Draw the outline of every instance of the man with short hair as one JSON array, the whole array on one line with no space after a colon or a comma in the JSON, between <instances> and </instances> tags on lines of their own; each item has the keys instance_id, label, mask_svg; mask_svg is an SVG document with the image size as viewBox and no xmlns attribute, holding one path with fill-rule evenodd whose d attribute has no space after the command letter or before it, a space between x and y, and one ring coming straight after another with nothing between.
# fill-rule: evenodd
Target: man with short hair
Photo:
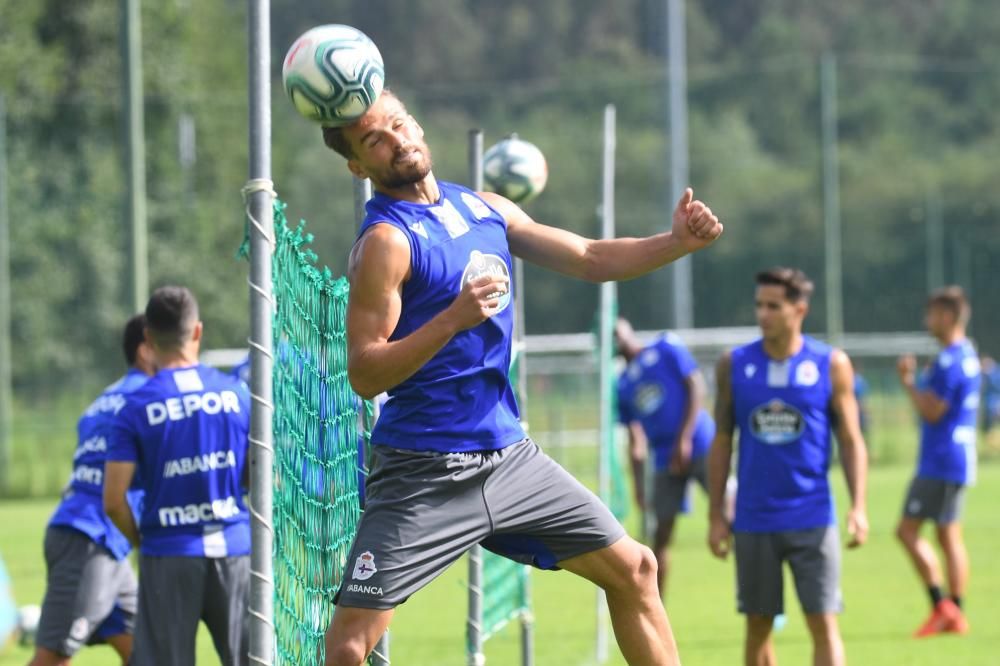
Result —
<instances>
[{"instance_id":1,"label":"man with short hair","mask_svg":"<svg viewBox=\"0 0 1000 666\"><path fill-rule=\"evenodd\" d=\"M46 528L44 550L47 572L46 590L35 643L36 649L29 666L66 666L83 645L108 643L126 664L131 653L137 589L135 576L126 557L131 549L129 542L103 511L104 465L112 427L128 395L143 385L153 373L153 354L144 340L145 316L139 313L128 320L122 333L122 347L128 369L125 375L108 387L84 412L77 424L78 443L74 453L73 470L61 500ZM125 510L130 511L141 501L141 491L127 490Z\"/></svg>"},{"instance_id":2,"label":"man with short hair","mask_svg":"<svg viewBox=\"0 0 1000 666\"><path fill-rule=\"evenodd\" d=\"M835 428L850 498L847 522L851 548L864 543L868 530L865 500L867 465L866 445L860 432L852 366L846 353L801 334L813 285L801 270L778 267L756 275L756 315L762 338L726 353L717 364L716 435L709 453L710 530L708 540L712 553L724 559L733 545L736 561L738 610L746 616L745 665L774 666L776 659L771 637L775 617L783 613L783 563L788 562L813 642L813 666L841 666L846 662L836 616L842 609L840 582L840 545L828 475L831 456L831 430ZM734 431L739 430L735 516L731 527L724 515L724 498L733 449Z\"/></svg>"},{"instance_id":3,"label":"man with short hair","mask_svg":"<svg viewBox=\"0 0 1000 666\"><path fill-rule=\"evenodd\" d=\"M653 470L651 506L655 520L652 548L658 563L657 580L661 596L665 596L669 559L669 547L677 514L686 510L687 492L692 479L707 489L705 458L714 435L714 423L703 406L704 381L695 360L678 336L668 332L644 347L627 320L619 317L615 329L616 344L627 364L617 383L619 421L627 427L636 501L642 510L647 511L646 462L651 449Z\"/></svg>"},{"instance_id":4,"label":"man with short hair","mask_svg":"<svg viewBox=\"0 0 1000 666\"><path fill-rule=\"evenodd\" d=\"M566 230L537 224L512 202L496 194L480 193L435 179L422 129L395 95L385 92L359 120L343 128L323 128L324 142L347 159L348 168L357 178L371 178L375 192L349 261L351 290L347 316L348 372L353 389L368 399L388 390L389 397L372 434L373 458L365 505L327 638L326 666L360 666L388 625L394 609L477 543L511 558L543 568L570 570L605 589L618 643L627 661L648 666L677 665L677 649L655 583L656 562L650 550L630 538L600 500L543 453L524 433L509 376L514 308L511 302L512 254L567 275L596 282L634 278L711 244L723 231L717 217L687 189L674 212L672 231L640 239L588 240Z\"/></svg>"},{"instance_id":5,"label":"man with short hair","mask_svg":"<svg viewBox=\"0 0 1000 666\"><path fill-rule=\"evenodd\" d=\"M931 616L915 631L915 637L925 637L941 633L966 633L969 627L961 606L969 574L968 557L961 531L961 510L966 488L974 483L976 468L976 427L980 390L980 363L975 349L964 333L972 311L960 287L952 286L934 291L926 302L925 325L943 348L917 379L915 358L911 355L901 356L897 365L900 380L921 420L920 454L917 472L910 485L896 533L928 591L932 607ZM932 546L919 534L924 521L935 522L937 539L945 558L950 597L944 597L941 568Z\"/></svg>"},{"instance_id":6,"label":"man with short hair","mask_svg":"<svg viewBox=\"0 0 1000 666\"><path fill-rule=\"evenodd\" d=\"M194 295L185 287L169 286L156 289L146 307L146 336L159 370L141 389L130 395L115 424L105 466L104 509L122 532L141 549L139 605L132 666L189 666L195 663L195 640L199 619L206 623L223 666L248 664L247 636L245 627L249 581L250 528L242 484L249 433L249 397L245 383L229 375L197 362L203 327ZM146 494L138 526L125 502L125 491L136 477Z\"/></svg>"}]
</instances>

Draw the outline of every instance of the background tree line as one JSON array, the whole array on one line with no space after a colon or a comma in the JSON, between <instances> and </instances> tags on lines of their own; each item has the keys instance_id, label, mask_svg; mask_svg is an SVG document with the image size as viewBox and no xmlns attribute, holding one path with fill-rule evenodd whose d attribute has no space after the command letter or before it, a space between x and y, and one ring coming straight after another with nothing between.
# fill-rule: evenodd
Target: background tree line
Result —
<instances>
[{"instance_id":1,"label":"background tree line","mask_svg":"<svg viewBox=\"0 0 1000 666\"><path fill-rule=\"evenodd\" d=\"M726 236L714 249L693 258L697 326L751 325L750 275L775 262L802 266L819 281L810 328L824 330L819 58L827 50L837 55L845 322L848 331L910 330L919 328L929 256L941 258L945 279L967 287L975 305L974 334L985 349L1000 352L1000 322L992 260L1000 255L997 182L1000 6L969 0L844 0L837 2L687 0L691 183L727 223ZM440 178L466 181L466 128L482 127L490 143L513 131L543 148L551 167L548 191L527 210L541 221L591 235L596 234L603 105L618 105L618 233L642 235L667 227L670 213L664 10L663 0L511 0L503 3L483 0L272 0L275 183L292 219L307 218L322 262L341 273L354 232L350 178L340 159L323 146L317 129L295 115L280 86L281 58L297 34L318 23L354 24L375 39L385 57L388 79L426 129ZM116 336L128 310L118 3L95 0L0 0L0 92L7 98L11 200L15 381L19 397L40 397L105 381L120 367ZM247 333L246 265L234 258L244 230L239 190L246 178L246 18L243 0L143 2L142 17L152 285L182 281L201 298L208 347L242 345ZM581 331L592 327L598 289L528 268L528 332ZM621 310L643 329L670 326L669 273L664 271L620 287ZM925 221L937 205L944 219L944 244L928 245ZM183 159L178 149L184 123L196 128L195 160Z\"/></svg>"}]
</instances>

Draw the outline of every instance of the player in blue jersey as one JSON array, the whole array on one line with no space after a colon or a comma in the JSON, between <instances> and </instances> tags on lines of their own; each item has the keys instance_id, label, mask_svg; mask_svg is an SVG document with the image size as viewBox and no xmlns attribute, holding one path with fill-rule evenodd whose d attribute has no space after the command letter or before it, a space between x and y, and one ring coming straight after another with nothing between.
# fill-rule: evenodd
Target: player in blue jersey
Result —
<instances>
[{"instance_id":1,"label":"player in blue jersey","mask_svg":"<svg viewBox=\"0 0 1000 666\"><path fill-rule=\"evenodd\" d=\"M717 364L716 433L708 458L710 507L709 547L716 556L724 559L732 546L736 561L738 610L746 616L745 662L746 666L773 666L776 662L771 636L775 617L783 614L783 564L788 562L813 643L814 666L840 666L846 662L836 616L842 609L840 585L840 544L828 475L831 456L831 428L836 432L850 499L847 520L850 548L864 543L868 530L865 499L867 468L866 445L860 432L852 366L847 354L801 334L813 285L800 270L777 267L756 275L755 311L762 338L726 353ZM737 429L739 433L735 514L731 526L725 517L724 496Z\"/></svg>"},{"instance_id":2,"label":"player in blue jersey","mask_svg":"<svg viewBox=\"0 0 1000 666\"><path fill-rule=\"evenodd\" d=\"M129 396L115 423L105 465L104 506L110 518L140 551L140 588L132 666L190 666L195 663L195 637L200 619L206 623L223 666L248 664L248 645L245 627L249 581L250 530L243 485L249 430L249 396L246 384L228 374L197 363L202 330L196 299L187 288L170 286L156 289L146 307L146 334L158 372L143 386ZM146 493L138 525L128 507L125 493L135 478Z\"/></svg>"},{"instance_id":3,"label":"player in blue jersey","mask_svg":"<svg viewBox=\"0 0 1000 666\"><path fill-rule=\"evenodd\" d=\"M712 243L723 231L718 219L688 188L674 212L672 231L641 239L589 240L568 231L540 225L505 198L436 180L422 129L396 96L384 92L364 116L344 129L324 128L324 143L345 157L352 174L372 180L375 192L349 262L351 295L347 317L349 379L358 394L370 398L386 390L389 395L372 435L373 459L365 506L327 638L327 666L359 666L388 625L394 609L477 543L514 559L545 568L564 568L605 588L619 645L629 663L678 664L675 642L655 584L656 563L651 551L625 535L624 530L596 497L540 451L524 434L509 377L514 306L511 302L511 254L572 277L597 281L626 279L642 275Z\"/></svg>"},{"instance_id":4,"label":"player in blue jersey","mask_svg":"<svg viewBox=\"0 0 1000 666\"><path fill-rule=\"evenodd\" d=\"M916 630L915 636L922 637L944 632L963 633L968 632L968 623L960 609L969 574L968 556L962 535L960 519L966 487L974 483L976 467L976 431L980 386L980 363L976 352L965 333L971 310L960 287L952 286L933 292L927 302L925 321L928 330L941 344L942 350L917 378L914 356L901 356L898 365L900 379L921 419L920 453L917 471L907 494L897 534L928 591L932 606L931 616ZM925 520L935 523L938 542L944 555L950 598L943 596L941 568L933 548L919 533Z\"/></svg>"},{"instance_id":5,"label":"player in blue jersey","mask_svg":"<svg viewBox=\"0 0 1000 666\"><path fill-rule=\"evenodd\" d=\"M144 341L145 316L137 315L128 320L123 330L123 349L128 368L125 375L107 388L85 411L78 422L72 473L60 503L49 521L44 542L47 579L34 656L29 666L52 666L68 664L79 649L86 644L108 643L126 663L132 651L132 632L136 607L137 580L126 558L132 546L105 514L102 501L104 465L113 422L118 416L128 395L144 384L153 371L152 353ZM136 506L141 498L141 492L130 491L128 506Z\"/></svg>"},{"instance_id":6,"label":"player in blue jersey","mask_svg":"<svg viewBox=\"0 0 1000 666\"><path fill-rule=\"evenodd\" d=\"M689 482L693 480L707 489L705 458L714 434L714 423L703 406L704 381L694 358L676 335L668 333L644 348L627 320L618 319L615 331L617 345L627 364L617 383L619 421L628 429L630 454L637 505L645 511L647 506L646 469L647 452L651 449L654 474L652 481L652 508L656 523L652 548L658 563L657 582L662 597L665 593L665 584L669 566L669 547L677 514L684 510Z\"/></svg>"}]
</instances>

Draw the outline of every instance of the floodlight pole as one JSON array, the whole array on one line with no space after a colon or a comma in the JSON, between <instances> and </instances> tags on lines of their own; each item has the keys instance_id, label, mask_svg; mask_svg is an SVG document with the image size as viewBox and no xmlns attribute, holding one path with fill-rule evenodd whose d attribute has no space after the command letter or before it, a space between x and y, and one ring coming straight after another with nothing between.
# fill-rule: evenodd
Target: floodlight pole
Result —
<instances>
[{"instance_id":1,"label":"floodlight pole","mask_svg":"<svg viewBox=\"0 0 1000 666\"><path fill-rule=\"evenodd\" d=\"M483 612L483 547L477 544L469 552L468 593L468 610L466 631L467 645L467 666L482 666L485 662L483 630L482 624ZM475 191L481 191L483 187L483 131L478 128L469 131L468 157L470 186Z\"/></svg>"},{"instance_id":2,"label":"floodlight pole","mask_svg":"<svg viewBox=\"0 0 1000 666\"><path fill-rule=\"evenodd\" d=\"M608 456L615 454L612 450L615 424L609 392L612 386L613 374L611 349L613 342L614 315L617 286L615 282L605 281L600 287L599 346L599 400L600 434L598 464L598 488L600 499L610 505L611 495L611 483ZM608 103L604 110L603 131L602 187L600 214L601 224L601 237L607 239L615 237L615 161L616 139L616 107ZM605 663L609 656L609 642L607 598L604 590L598 588L596 657L598 663Z\"/></svg>"},{"instance_id":3,"label":"floodlight pole","mask_svg":"<svg viewBox=\"0 0 1000 666\"><path fill-rule=\"evenodd\" d=\"M671 211L685 189L689 184L689 156L687 110L686 45L685 10L684 0L667 0L667 15L670 131L671 197L665 210ZM676 329L693 329L692 257L687 255L671 263L673 306L672 326Z\"/></svg>"},{"instance_id":4,"label":"floodlight pole","mask_svg":"<svg viewBox=\"0 0 1000 666\"><path fill-rule=\"evenodd\" d=\"M7 163L6 122L6 111L4 95L0 94L0 498L5 495L9 487L10 452L12 429L12 408L11 333L11 315L9 205L8 201L9 193Z\"/></svg>"},{"instance_id":5,"label":"floodlight pole","mask_svg":"<svg viewBox=\"0 0 1000 666\"><path fill-rule=\"evenodd\" d=\"M821 56L820 71L823 193L826 313L828 343L840 345L844 330L843 318L841 224L839 180L837 88L836 73L837 68L835 55L828 51Z\"/></svg>"},{"instance_id":6,"label":"floodlight pole","mask_svg":"<svg viewBox=\"0 0 1000 666\"><path fill-rule=\"evenodd\" d=\"M355 177L353 181L353 194L355 223L359 230L366 216L366 203L372 198L372 182L368 179L359 179ZM370 659L371 666L390 666L390 642L388 629L380 638L373 649ZM373 418L378 419L378 407L376 403Z\"/></svg>"},{"instance_id":7,"label":"floodlight pole","mask_svg":"<svg viewBox=\"0 0 1000 666\"><path fill-rule=\"evenodd\" d=\"M123 112L126 136L127 206L130 234L130 299L132 313L144 311L149 290L147 236L145 141L144 129L141 27L141 15L140 0L121 0L121 43L123 88Z\"/></svg>"},{"instance_id":8,"label":"floodlight pole","mask_svg":"<svg viewBox=\"0 0 1000 666\"><path fill-rule=\"evenodd\" d=\"M927 294L943 286L945 282L944 273L944 237L943 210L940 191L936 183L927 188L925 196L926 238L926 260Z\"/></svg>"},{"instance_id":9,"label":"floodlight pole","mask_svg":"<svg viewBox=\"0 0 1000 666\"><path fill-rule=\"evenodd\" d=\"M273 555L273 420L274 410L272 376L274 358L272 320L275 306L272 281L272 255L274 242L273 185L271 178L271 111L270 0L248 0L249 136L249 180L244 190L250 224L250 301L251 331L249 341L251 364L251 415L250 448L251 575L249 605L249 660L253 665L270 666L274 663L275 647Z\"/></svg>"}]
</instances>

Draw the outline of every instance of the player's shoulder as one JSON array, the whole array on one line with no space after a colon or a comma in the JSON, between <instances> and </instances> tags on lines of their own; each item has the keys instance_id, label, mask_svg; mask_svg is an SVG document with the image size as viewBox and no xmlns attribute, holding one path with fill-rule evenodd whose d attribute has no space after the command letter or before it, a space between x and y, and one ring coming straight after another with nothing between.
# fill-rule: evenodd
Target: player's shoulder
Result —
<instances>
[{"instance_id":1,"label":"player's shoulder","mask_svg":"<svg viewBox=\"0 0 1000 666\"><path fill-rule=\"evenodd\" d=\"M827 343L808 335L803 335L803 346L806 352L817 356L830 358L837 352L843 354L842 350L837 349Z\"/></svg>"}]
</instances>

